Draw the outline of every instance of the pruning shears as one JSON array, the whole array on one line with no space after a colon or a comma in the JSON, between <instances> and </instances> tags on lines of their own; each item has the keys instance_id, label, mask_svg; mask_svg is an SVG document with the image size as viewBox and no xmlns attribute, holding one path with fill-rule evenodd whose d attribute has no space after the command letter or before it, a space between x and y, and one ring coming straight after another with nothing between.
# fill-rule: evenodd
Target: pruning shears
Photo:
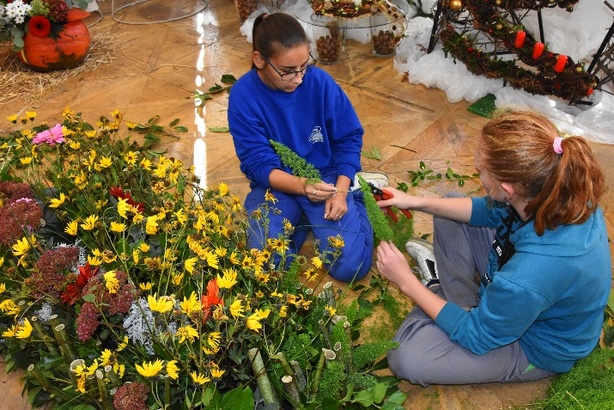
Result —
<instances>
[{"instance_id":1,"label":"pruning shears","mask_svg":"<svg viewBox=\"0 0 614 410\"><path fill-rule=\"evenodd\" d=\"M387 191L385 191L377 187L373 184L369 182L368 184L373 195L376 201L391 199L393 196L393 194ZM395 223L399 221L396 213L392 210L390 206L381 208L386 211L386 212ZM408 219L412 218L412 214L408 210L404 209L399 209Z\"/></svg>"}]
</instances>

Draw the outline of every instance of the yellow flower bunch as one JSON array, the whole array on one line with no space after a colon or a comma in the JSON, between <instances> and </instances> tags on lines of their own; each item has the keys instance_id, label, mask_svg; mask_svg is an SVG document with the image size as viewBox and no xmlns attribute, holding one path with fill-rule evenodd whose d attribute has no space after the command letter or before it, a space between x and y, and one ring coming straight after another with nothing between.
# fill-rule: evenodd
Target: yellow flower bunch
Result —
<instances>
[{"instance_id":1,"label":"yellow flower bunch","mask_svg":"<svg viewBox=\"0 0 614 410\"><path fill-rule=\"evenodd\" d=\"M145 123L127 122L118 110L90 125L79 114L67 109L57 126L33 125L35 113L27 113L27 121L10 120L20 127L3 138L0 153L5 160L0 164L0 219L3 209L8 216L0 222L0 248L0 324L5 356L24 350L36 364L26 373L59 402L71 406L79 404L108 408L110 403L141 393L148 407L185 409L218 405L219 396L256 388L255 377L263 374L249 358L251 348L270 356L264 374L277 378L283 370L271 357L280 353L308 369L318 365L322 348L333 349L333 320L338 310L335 293L328 289L325 297L314 289L344 244L341 237L329 238L329 252L298 258L288 265L274 262L287 254L292 226L287 227L288 236L269 241L263 249L247 248L247 216L240 200L221 182L205 190L177 158L166 157L160 148L168 136L184 130L179 126L159 127L155 118ZM9 232L10 210L18 206L26 221ZM264 218L274 210L276 200L270 192L260 214ZM305 401L319 400L303 386ZM145 135L142 144L136 141L135 134ZM342 331L337 337L349 337ZM315 387L320 381L309 380Z\"/></svg>"}]
</instances>

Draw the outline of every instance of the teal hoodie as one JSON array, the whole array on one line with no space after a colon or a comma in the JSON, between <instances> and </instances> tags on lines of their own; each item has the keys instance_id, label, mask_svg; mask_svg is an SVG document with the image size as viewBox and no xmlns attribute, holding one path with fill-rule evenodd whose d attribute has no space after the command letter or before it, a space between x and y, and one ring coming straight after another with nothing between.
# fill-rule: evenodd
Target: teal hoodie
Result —
<instances>
[{"instance_id":1,"label":"teal hoodie","mask_svg":"<svg viewBox=\"0 0 614 410\"><path fill-rule=\"evenodd\" d=\"M604 310L611 288L611 258L603 212L599 207L585 223L561 226L554 230L546 230L542 236L536 235L533 222L528 222L511 234L510 241L515 245L515 252L499 271L492 248L487 274L493 281L485 287L482 283L480 291L481 299L478 306L468 311L450 302L446 304L436 319L436 323L449 334L451 339L476 354L483 354L519 340L523 350L532 364L539 368L555 372L568 372L578 359L588 356L598 342L604 318ZM489 207L485 198L474 198L470 226L500 227L502 219L510 212L507 208Z\"/></svg>"}]
</instances>

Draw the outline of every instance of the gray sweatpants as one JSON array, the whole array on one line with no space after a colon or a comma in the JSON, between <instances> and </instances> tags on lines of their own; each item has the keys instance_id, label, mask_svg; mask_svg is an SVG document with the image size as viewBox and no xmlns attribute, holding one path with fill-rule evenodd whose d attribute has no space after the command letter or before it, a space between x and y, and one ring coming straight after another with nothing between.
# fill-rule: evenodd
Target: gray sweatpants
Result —
<instances>
[{"instance_id":1,"label":"gray sweatpants","mask_svg":"<svg viewBox=\"0 0 614 410\"><path fill-rule=\"evenodd\" d=\"M414 307L396 333L394 340L400 343L399 347L388 352L388 363L392 371L399 377L424 386L432 384L468 384L490 382L527 382L549 376L554 373L531 366L518 341L493 350L483 355L477 355L450 340L449 335L438 326L418 306ZM463 307L470 309L478 304L479 274L486 269L488 254L495 233L491 229L471 227L467 225L440 218L434 218L434 250L440 285L435 285L430 288L442 297Z\"/></svg>"}]
</instances>

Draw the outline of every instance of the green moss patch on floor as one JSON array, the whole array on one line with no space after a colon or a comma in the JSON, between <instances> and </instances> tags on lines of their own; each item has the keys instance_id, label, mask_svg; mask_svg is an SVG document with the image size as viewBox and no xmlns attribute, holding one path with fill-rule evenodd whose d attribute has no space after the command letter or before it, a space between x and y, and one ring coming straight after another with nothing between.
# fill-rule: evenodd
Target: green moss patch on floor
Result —
<instances>
[{"instance_id":1,"label":"green moss patch on floor","mask_svg":"<svg viewBox=\"0 0 614 410\"><path fill-rule=\"evenodd\" d=\"M551 390L547 400L537 404L536 408L543 410L569 410L573 409L594 410L612 409L614 405L614 349L606 349L596 348L588 357L579 361L569 373L563 374L554 378L551 384Z\"/></svg>"}]
</instances>

